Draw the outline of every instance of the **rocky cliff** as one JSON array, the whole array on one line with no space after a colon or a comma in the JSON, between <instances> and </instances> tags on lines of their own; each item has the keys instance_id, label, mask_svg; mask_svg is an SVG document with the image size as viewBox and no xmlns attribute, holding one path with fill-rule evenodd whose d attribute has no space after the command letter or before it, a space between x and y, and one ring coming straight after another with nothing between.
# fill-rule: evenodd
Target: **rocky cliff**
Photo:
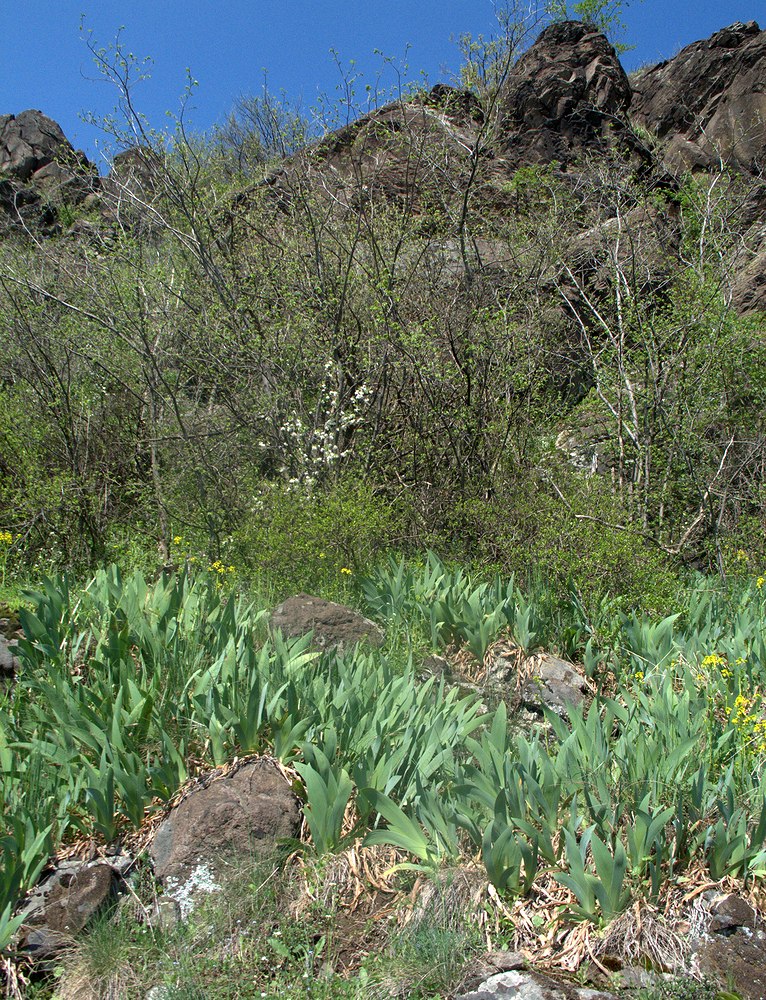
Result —
<instances>
[{"instance_id":1,"label":"rocky cliff","mask_svg":"<svg viewBox=\"0 0 766 1000\"><path fill-rule=\"evenodd\" d=\"M363 212L382 199L426 220L457 220L470 201L479 212L502 213L513 209L513 184L520 168L547 168L576 186L596 184L592 163L607 153L652 173L665 186L682 173L731 169L745 173L752 181L744 214L743 238L750 255L742 267L732 298L743 312L766 306L766 187L762 172L766 162L766 34L755 22L737 23L683 49L675 58L640 72L630 82L606 37L577 21L550 25L511 69L495 100L486 108L472 94L441 85L411 100L389 104L330 135L286 161L264 181L282 210L310 190L337 206ZM0 117L0 210L8 220L52 234L62 229L62 205L80 205L89 198L107 214L109 195L119 183L138 184L135 168L125 182L124 163L116 161L113 181L104 184L82 153L75 151L57 124L37 110ZM139 151L126 152L131 164L142 158Z\"/></svg>"},{"instance_id":2,"label":"rocky cliff","mask_svg":"<svg viewBox=\"0 0 766 1000\"><path fill-rule=\"evenodd\" d=\"M766 166L766 91L763 86L766 69L766 33L753 21L746 23L736 23L705 40L688 45L674 58L639 73L633 83L631 119L649 130L665 143L662 155L675 170L717 169L722 163L759 175Z\"/></svg>"}]
</instances>

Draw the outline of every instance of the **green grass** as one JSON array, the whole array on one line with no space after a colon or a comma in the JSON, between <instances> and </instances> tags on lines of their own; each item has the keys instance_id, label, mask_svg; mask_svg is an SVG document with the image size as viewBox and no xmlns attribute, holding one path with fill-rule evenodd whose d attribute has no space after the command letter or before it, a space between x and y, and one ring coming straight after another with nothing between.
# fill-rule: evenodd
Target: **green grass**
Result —
<instances>
[{"instance_id":1,"label":"green grass","mask_svg":"<svg viewBox=\"0 0 766 1000\"><path fill-rule=\"evenodd\" d=\"M46 986L50 996L63 1000L116 996L130 1000L143 998L153 986L168 991L162 996L191 998L280 997L292 1000L366 997L368 980L364 973L343 977L334 971L336 912L314 904L303 905L299 913L291 914L291 908L302 898L298 869L279 856L232 859L220 893L202 897L192 914L175 928L165 933L135 919L129 897L93 922L69 955L65 956ZM154 892L149 879L143 879L144 909L151 915ZM39 996L46 995L41 985Z\"/></svg>"}]
</instances>

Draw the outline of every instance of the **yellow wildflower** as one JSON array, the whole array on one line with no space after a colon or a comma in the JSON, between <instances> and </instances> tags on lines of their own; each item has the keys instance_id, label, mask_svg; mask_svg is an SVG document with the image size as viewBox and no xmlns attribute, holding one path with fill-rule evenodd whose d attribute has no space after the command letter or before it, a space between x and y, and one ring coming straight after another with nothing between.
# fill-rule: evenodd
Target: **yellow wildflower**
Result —
<instances>
[{"instance_id":1,"label":"yellow wildflower","mask_svg":"<svg viewBox=\"0 0 766 1000\"><path fill-rule=\"evenodd\" d=\"M4 544L9 545L12 543L13 539L12 533L8 531L0 531L0 544Z\"/></svg>"},{"instance_id":2,"label":"yellow wildflower","mask_svg":"<svg viewBox=\"0 0 766 1000\"><path fill-rule=\"evenodd\" d=\"M726 659L718 653L713 653L705 656L702 661L702 666L722 666L726 664Z\"/></svg>"},{"instance_id":3,"label":"yellow wildflower","mask_svg":"<svg viewBox=\"0 0 766 1000\"><path fill-rule=\"evenodd\" d=\"M766 582L766 577L762 576L759 576L756 582L757 589L759 590L763 587Z\"/></svg>"},{"instance_id":4,"label":"yellow wildflower","mask_svg":"<svg viewBox=\"0 0 766 1000\"><path fill-rule=\"evenodd\" d=\"M352 571L350 568L346 567L341 567L340 572L341 574L348 575L352 575Z\"/></svg>"}]
</instances>

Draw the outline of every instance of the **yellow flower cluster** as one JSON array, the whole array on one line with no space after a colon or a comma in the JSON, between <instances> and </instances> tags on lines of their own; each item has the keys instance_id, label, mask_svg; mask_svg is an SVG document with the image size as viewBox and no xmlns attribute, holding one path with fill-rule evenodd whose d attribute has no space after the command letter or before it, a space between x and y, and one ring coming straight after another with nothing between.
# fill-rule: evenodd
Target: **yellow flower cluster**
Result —
<instances>
[{"instance_id":1,"label":"yellow flower cluster","mask_svg":"<svg viewBox=\"0 0 766 1000\"><path fill-rule=\"evenodd\" d=\"M719 667L725 665L727 661L724 657L716 653L705 655L702 661L702 666L713 667Z\"/></svg>"},{"instance_id":2,"label":"yellow flower cluster","mask_svg":"<svg viewBox=\"0 0 766 1000\"><path fill-rule=\"evenodd\" d=\"M0 531L0 544L6 545L10 545L13 541L13 537L11 532L3 530L4 531Z\"/></svg>"},{"instance_id":3,"label":"yellow flower cluster","mask_svg":"<svg viewBox=\"0 0 766 1000\"><path fill-rule=\"evenodd\" d=\"M763 703L760 695L756 692L751 699L741 694L736 697L731 718L732 723L746 742L758 753L766 753L766 719L763 715Z\"/></svg>"},{"instance_id":4,"label":"yellow flower cluster","mask_svg":"<svg viewBox=\"0 0 766 1000\"><path fill-rule=\"evenodd\" d=\"M220 560L216 560L209 566L209 570L215 573L221 578L227 574L231 574L235 572L235 567L232 565L224 565Z\"/></svg>"},{"instance_id":5,"label":"yellow flower cluster","mask_svg":"<svg viewBox=\"0 0 766 1000\"><path fill-rule=\"evenodd\" d=\"M733 674L725 657L717 653L712 653L707 655L702 659L701 668L717 668L722 678L727 679L731 678ZM704 683L706 678L703 673L699 672L695 675L698 683Z\"/></svg>"},{"instance_id":6,"label":"yellow flower cluster","mask_svg":"<svg viewBox=\"0 0 766 1000\"><path fill-rule=\"evenodd\" d=\"M760 591L766 582L766 577L762 576L757 577L756 586L759 591Z\"/></svg>"},{"instance_id":7,"label":"yellow flower cluster","mask_svg":"<svg viewBox=\"0 0 766 1000\"><path fill-rule=\"evenodd\" d=\"M341 567L340 572L341 574L346 575L352 575L352 570L347 567Z\"/></svg>"}]
</instances>

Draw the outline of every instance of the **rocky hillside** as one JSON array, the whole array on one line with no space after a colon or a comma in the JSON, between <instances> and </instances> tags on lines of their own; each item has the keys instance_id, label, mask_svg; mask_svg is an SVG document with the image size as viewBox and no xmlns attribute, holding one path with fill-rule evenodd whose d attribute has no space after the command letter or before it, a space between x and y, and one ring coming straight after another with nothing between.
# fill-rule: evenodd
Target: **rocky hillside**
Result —
<instances>
[{"instance_id":1,"label":"rocky hillside","mask_svg":"<svg viewBox=\"0 0 766 1000\"><path fill-rule=\"evenodd\" d=\"M552 24L510 69L497 94L484 106L473 94L440 84L414 99L387 105L326 137L273 172L266 182L277 190L288 191L312 173L326 194L349 203L362 194L402 200L421 198L434 187L445 200L451 192L460 197L478 162L482 160L499 200L502 187L520 168L553 163L563 174L582 168L583 158L617 147L650 161L644 130L663 143L659 158L670 173L718 170L722 164L760 177L766 143L766 103L761 84L766 48L766 35L755 22L737 23L687 47L672 59L637 73L631 83L605 36L577 21ZM3 175L3 208L10 215L23 206L78 201L107 187L82 152L73 149L58 125L40 111L0 116L0 171Z\"/></svg>"},{"instance_id":2,"label":"rocky hillside","mask_svg":"<svg viewBox=\"0 0 766 1000\"><path fill-rule=\"evenodd\" d=\"M513 210L507 188L519 169L551 165L563 177L588 179L587 160L615 149L666 185L684 172L716 172L724 165L756 180L748 204L746 242L752 254L735 283L734 301L741 310L763 309L766 304L766 198L763 169L766 146L766 101L761 84L766 53L766 35L755 22L737 23L683 49L677 56L628 78L605 36L576 21L549 26L512 68L487 108L473 95L441 84L413 100L390 104L329 135L272 172L265 180L284 209L306 183L335 203L362 210L368 202L384 199L423 213L437 205L446 212L459 212L467 194L480 209L500 213ZM128 150L116 158L113 178L101 179L83 152L74 150L58 125L38 110L0 116L0 209L9 220L53 234L61 231L60 207L104 205L126 179L151 175L152 167L140 150Z\"/></svg>"},{"instance_id":3,"label":"rocky hillside","mask_svg":"<svg viewBox=\"0 0 766 1000\"><path fill-rule=\"evenodd\" d=\"M0 601L0 780L0 982L14 998L279 996L285 1000L510 996L618 1000L762 999L766 986L766 793L766 322L766 31L736 24L629 78L607 38L582 23L554 23L509 63L497 87L475 93L442 86L384 106L274 162L257 130L155 139L136 117L123 132L145 140L121 150L104 178L41 111L0 119Z\"/></svg>"},{"instance_id":4,"label":"rocky hillside","mask_svg":"<svg viewBox=\"0 0 766 1000\"><path fill-rule=\"evenodd\" d=\"M496 91L481 96L442 85L364 116L253 177L225 171L226 149L142 146L123 150L102 178L52 121L36 110L0 118L0 209L6 235L5 288L14 290L12 391L33 396L51 360L24 361L25 337L40 295L72 319L95 323L87 354L66 370L108 372L104 399L122 398L136 440L116 447L106 411L41 449L41 468L57 452L82 504L119 454L118 479L129 476L166 553L170 536L167 489L202 506L183 513L215 538L234 537L250 504L249 489L223 472L247 460L260 484L332 482L352 468L388 495L408 498L405 535L447 530L454 509L497 502L502 463L512 479L530 456L529 443L556 440L571 469L615 478L621 512L611 511L609 524L633 523L666 554L699 565L725 559L721 532L755 522L762 441L760 429L743 428L757 408L755 375L713 405L705 383L732 386L728 365L750 349L758 366L762 340L731 317L754 318L766 307L766 117L761 82L766 68L766 34L753 22L733 25L629 80L607 38L580 22L554 23L511 65ZM152 300L140 307L117 287L150 246L174 262L173 279L156 271L141 292ZM122 497L106 492L100 509L85 516L91 551L104 550L113 519L131 521ZM691 348L724 366L692 381L699 402L682 406L678 380L687 377ZM139 366L146 384L136 397L115 364L108 338L115 336ZM175 453L157 454L170 440L217 452L176 465ZM42 499L16 517L25 524L50 525L55 519ZM176 374L169 381L150 374L159 353ZM57 421L76 421L66 388ZM487 539L486 525L463 523L467 537ZM97 469L83 470L94 459L93 430L101 427ZM190 464L200 470L194 486L179 487ZM683 418L685 424L683 448L668 433ZM531 528L520 524L511 532L517 546ZM551 505L568 492L557 480ZM570 496L568 511L587 516ZM695 330L693 338L660 331ZM161 329L141 334L143 321Z\"/></svg>"}]
</instances>

